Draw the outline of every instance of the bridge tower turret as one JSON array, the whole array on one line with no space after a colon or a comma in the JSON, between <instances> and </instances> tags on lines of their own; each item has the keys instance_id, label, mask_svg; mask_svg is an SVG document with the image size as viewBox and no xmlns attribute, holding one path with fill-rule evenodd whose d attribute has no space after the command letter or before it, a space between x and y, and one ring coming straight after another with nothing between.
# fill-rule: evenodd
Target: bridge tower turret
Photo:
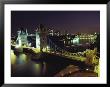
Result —
<instances>
[{"instance_id":1,"label":"bridge tower turret","mask_svg":"<svg viewBox=\"0 0 110 87\"><path fill-rule=\"evenodd\" d=\"M23 28L21 28L19 32L18 30L18 34L17 43L19 46L27 46L28 45L27 34L28 36L27 31L28 30L26 30Z\"/></svg>"},{"instance_id":2,"label":"bridge tower turret","mask_svg":"<svg viewBox=\"0 0 110 87\"><path fill-rule=\"evenodd\" d=\"M42 51L46 51L47 49L47 35L48 31L47 30L44 26L45 25L40 24L37 30L36 35L36 48L37 48L41 47L40 48L41 53Z\"/></svg>"}]
</instances>

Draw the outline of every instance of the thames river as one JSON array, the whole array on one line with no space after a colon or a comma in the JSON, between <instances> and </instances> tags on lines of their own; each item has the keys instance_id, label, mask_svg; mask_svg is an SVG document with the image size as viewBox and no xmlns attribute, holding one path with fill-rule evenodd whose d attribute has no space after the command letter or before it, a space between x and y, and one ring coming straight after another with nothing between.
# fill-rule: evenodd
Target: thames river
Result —
<instances>
[{"instance_id":1,"label":"thames river","mask_svg":"<svg viewBox=\"0 0 110 87\"><path fill-rule=\"evenodd\" d=\"M34 56L30 54L20 53L16 53L16 55L12 49L11 51L11 76L14 77L52 77L54 76L59 72L66 67L70 65L74 65L79 67L80 70L84 70L88 67L83 63L85 62L81 62L65 58L57 56L49 55L45 53L43 53L40 57L39 55L39 59L37 58L38 56Z\"/></svg>"}]
</instances>

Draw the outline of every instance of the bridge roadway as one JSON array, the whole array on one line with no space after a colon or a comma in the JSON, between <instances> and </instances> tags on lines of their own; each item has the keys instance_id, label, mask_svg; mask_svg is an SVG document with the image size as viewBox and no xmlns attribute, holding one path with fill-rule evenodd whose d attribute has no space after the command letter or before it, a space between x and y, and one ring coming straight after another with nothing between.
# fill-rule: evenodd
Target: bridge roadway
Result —
<instances>
[{"instance_id":1,"label":"bridge roadway","mask_svg":"<svg viewBox=\"0 0 110 87\"><path fill-rule=\"evenodd\" d=\"M46 52L46 53L55 55L60 56L62 57L71 59L84 62L86 59L85 57L77 55L77 53L71 53L67 52L69 53L65 52L63 53L55 52Z\"/></svg>"},{"instance_id":2,"label":"bridge roadway","mask_svg":"<svg viewBox=\"0 0 110 87\"><path fill-rule=\"evenodd\" d=\"M45 53L54 55L59 56L64 58L68 58L74 60L80 61L84 62L86 59L87 58L80 55L77 54L79 53L72 53L65 51L61 53L62 52L58 52L52 51L54 52L48 51L44 51ZM30 47L22 47L24 52L29 52L33 54L37 54L40 53L40 49L38 49ZM15 45L11 45L14 46L15 48ZM16 47L16 49L17 49L17 48ZM24 49L25 49L25 50L24 51ZM82 52L82 54L83 54L83 53Z\"/></svg>"},{"instance_id":3,"label":"bridge roadway","mask_svg":"<svg viewBox=\"0 0 110 87\"><path fill-rule=\"evenodd\" d=\"M66 58L73 59L73 60L82 61L82 62L86 60L86 57L84 57L80 55L79 55L76 53L72 53L65 51L61 53L62 52L56 52L52 51L54 52L48 51L43 51L46 53L59 56ZM40 53L40 50L35 48L29 47L21 47L26 50L24 51L28 50L27 51L35 54ZM14 46L15 48L15 45L11 45Z\"/></svg>"}]
</instances>

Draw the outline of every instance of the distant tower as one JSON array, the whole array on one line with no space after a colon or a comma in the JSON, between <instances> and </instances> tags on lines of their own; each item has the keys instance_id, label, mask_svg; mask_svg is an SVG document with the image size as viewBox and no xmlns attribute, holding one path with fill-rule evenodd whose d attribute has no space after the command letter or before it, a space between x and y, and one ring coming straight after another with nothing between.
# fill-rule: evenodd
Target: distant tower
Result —
<instances>
[{"instance_id":1,"label":"distant tower","mask_svg":"<svg viewBox=\"0 0 110 87\"><path fill-rule=\"evenodd\" d=\"M66 29L64 32L64 35L67 35L68 33Z\"/></svg>"},{"instance_id":2,"label":"distant tower","mask_svg":"<svg viewBox=\"0 0 110 87\"><path fill-rule=\"evenodd\" d=\"M47 32L48 32L46 28L41 24L40 23L40 27L39 25L37 32L36 33L36 47L37 49L40 45L40 51L46 50L47 48Z\"/></svg>"},{"instance_id":3,"label":"distant tower","mask_svg":"<svg viewBox=\"0 0 110 87\"><path fill-rule=\"evenodd\" d=\"M22 28L20 29L22 30L18 31L18 33L17 44L20 46L27 46L28 45L27 34L28 36L27 31L28 30L26 30Z\"/></svg>"}]
</instances>

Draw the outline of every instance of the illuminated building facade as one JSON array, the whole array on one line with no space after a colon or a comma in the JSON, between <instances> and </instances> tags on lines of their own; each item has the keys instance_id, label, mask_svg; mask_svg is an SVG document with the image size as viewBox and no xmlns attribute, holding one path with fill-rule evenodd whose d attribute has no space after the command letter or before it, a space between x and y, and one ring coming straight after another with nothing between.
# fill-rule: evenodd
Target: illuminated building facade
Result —
<instances>
[{"instance_id":1,"label":"illuminated building facade","mask_svg":"<svg viewBox=\"0 0 110 87\"><path fill-rule=\"evenodd\" d=\"M72 44L79 44L79 37L78 36L74 36L76 37L71 40Z\"/></svg>"},{"instance_id":2,"label":"illuminated building facade","mask_svg":"<svg viewBox=\"0 0 110 87\"><path fill-rule=\"evenodd\" d=\"M53 29L48 29L48 34L52 36L54 35L54 33Z\"/></svg>"},{"instance_id":3,"label":"illuminated building facade","mask_svg":"<svg viewBox=\"0 0 110 87\"><path fill-rule=\"evenodd\" d=\"M78 35L80 43L91 42L89 43L94 43L97 37L97 35L95 34L81 34L79 35Z\"/></svg>"}]
</instances>

